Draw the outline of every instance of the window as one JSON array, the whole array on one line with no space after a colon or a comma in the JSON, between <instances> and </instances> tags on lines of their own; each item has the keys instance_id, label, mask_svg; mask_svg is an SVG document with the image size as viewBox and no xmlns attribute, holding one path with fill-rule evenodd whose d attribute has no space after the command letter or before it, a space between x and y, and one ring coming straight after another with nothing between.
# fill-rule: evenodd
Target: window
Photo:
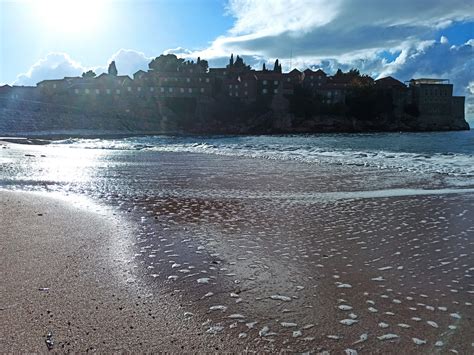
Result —
<instances>
[{"instance_id":1,"label":"window","mask_svg":"<svg viewBox=\"0 0 474 355\"><path fill-rule=\"evenodd\" d=\"M200 88L200 92L203 93L205 92L205 89L204 88Z\"/></svg>"},{"instance_id":2,"label":"window","mask_svg":"<svg viewBox=\"0 0 474 355\"><path fill-rule=\"evenodd\" d=\"M289 78L287 78L287 82L290 82L292 80Z\"/></svg>"},{"instance_id":3,"label":"window","mask_svg":"<svg viewBox=\"0 0 474 355\"><path fill-rule=\"evenodd\" d=\"M183 93L184 93L184 88L180 88L180 92Z\"/></svg>"},{"instance_id":4,"label":"window","mask_svg":"<svg viewBox=\"0 0 474 355\"><path fill-rule=\"evenodd\" d=\"M153 92L154 91L154 87L150 87L150 92Z\"/></svg>"},{"instance_id":5,"label":"window","mask_svg":"<svg viewBox=\"0 0 474 355\"><path fill-rule=\"evenodd\" d=\"M129 87L131 86L127 87L127 91L131 92L131 87Z\"/></svg>"},{"instance_id":6,"label":"window","mask_svg":"<svg viewBox=\"0 0 474 355\"><path fill-rule=\"evenodd\" d=\"M244 87L248 87L248 83L246 81L244 84Z\"/></svg>"},{"instance_id":7,"label":"window","mask_svg":"<svg viewBox=\"0 0 474 355\"><path fill-rule=\"evenodd\" d=\"M231 91L230 93L229 91L229 96L233 96Z\"/></svg>"},{"instance_id":8,"label":"window","mask_svg":"<svg viewBox=\"0 0 474 355\"><path fill-rule=\"evenodd\" d=\"M230 89L232 89L232 85L230 83L229 88Z\"/></svg>"},{"instance_id":9,"label":"window","mask_svg":"<svg viewBox=\"0 0 474 355\"><path fill-rule=\"evenodd\" d=\"M137 87L137 91L140 92L141 91L141 87Z\"/></svg>"},{"instance_id":10,"label":"window","mask_svg":"<svg viewBox=\"0 0 474 355\"><path fill-rule=\"evenodd\" d=\"M100 90L99 89L95 89L95 92L96 94L100 94Z\"/></svg>"},{"instance_id":11,"label":"window","mask_svg":"<svg viewBox=\"0 0 474 355\"><path fill-rule=\"evenodd\" d=\"M75 94L79 94L79 89L74 89Z\"/></svg>"},{"instance_id":12,"label":"window","mask_svg":"<svg viewBox=\"0 0 474 355\"><path fill-rule=\"evenodd\" d=\"M265 87L262 91L263 94L266 94L268 91Z\"/></svg>"},{"instance_id":13,"label":"window","mask_svg":"<svg viewBox=\"0 0 474 355\"><path fill-rule=\"evenodd\" d=\"M56 88L57 86L58 85L54 83L53 86L53 88Z\"/></svg>"},{"instance_id":14,"label":"window","mask_svg":"<svg viewBox=\"0 0 474 355\"><path fill-rule=\"evenodd\" d=\"M121 93L120 89L116 89L116 94L120 94Z\"/></svg>"},{"instance_id":15,"label":"window","mask_svg":"<svg viewBox=\"0 0 474 355\"><path fill-rule=\"evenodd\" d=\"M160 89L160 93L161 91L163 93L165 90L162 86Z\"/></svg>"},{"instance_id":16,"label":"window","mask_svg":"<svg viewBox=\"0 0 474 355\"><path fill-rule=\"evenodd\" d=\"M246 96L248 96L248 91L245 91L244 94Z\"/></svg>"},{"instance_id":17,"label":"window","mask_svg":"<svg viewBox=\"0 0 474 355\"><path fill-rule=\"evenodd\" d=\"M111 90L110 89L106 89L106 93L110 95L111 94Z\"/></svg>"},{"instance_id":18,"label":"window","mask_svg":"<svg viewBox=\"0 0 474 355\"><path fill-rule=\"evenodd\" d=\"M234 87L235 89L239 89L237 88L240 86L236 85Z\"/></svg>"},{"instance_id":19,"label":"window","mask_svg":"<svg viewBox=\"0 0 474 355\"><path fill-rule=\"evenodd\" d=\"M90 90L86 88L85 91L84 89L85 94L89 94Z\"/></svg>"},{"instance_id":20,"label":"window","mask_svg":"<svg viewBox=\"0 0 474 355\"><path fill-rule=\"evenodd\" d=\"M237 98L239 96L238 92L236 92L235 95Z\"/></svg>"},{"instance_id":21,"label":"window","mask_svg":"<svg viewBox=\"0 0 474 355\"><path fill-rule=\"evenodd\" d=\"M210 81L210 79L208 78L206 78L206 83L209 83Z\"/></svg>"},{"instance_id":22,"label":"window","mask_svg":"<svg viewBox=\"0 0 474 355\"><path fill-rule=\"evenodd\" d=\"M267 84L267 80L263 80L263 85L266 85Z\"/></svg>"},{"instance_id":23,"label":"window","mask_svg":"<svg viewBox=\"0 0 474 355\"><path fill-rule=\"evenodd\" d=\"M164 81L167 82L168 80L168 78L164 78Z\"/></svg>"},{"instance_id":24,"label":"window","mask_svg":"<svg viewBox=\"0 0 474 355\"><path fill-rule=\"evenodd\" d=\"M192 88L188 88L188 93L192 93Z\"/></svg>"},{"instance_id":25,"label":"window","mask_svg":"<svg viewBox=\"0 0 474 355\"><path fill-rule=\"evenodd\" d=\"M278 80L275 80L274 83L274 85L278 85L279 84Z\"/></svg>"},{"instance_id":26,"label":"window","mask_svg":"<svg viewBox=\"0 0 474 355\"><path fill-rule=\"evenodd\" d=\"M173 92L173 88L171 86L168 90L170 93Z\"/></svg>"},{"instance_id":27,"label":"window","mask_svg":"<svg viewBox=\"0 0 474 355\"><path fill-rule=\"evenodd\" d=\"M186 78L186 82L190 83L188 82L190 82L190 78Z\"/></svg>"},{"instance_id":28,"label":"window","mask_svg":"<svg viewBox=\"0 0 474 355\"><path fill-rule=\"evenodd\" d=\"M278 89L274 89L273 91L275 95L276 94L278 93Z\"/></svg>"}]
</instances>

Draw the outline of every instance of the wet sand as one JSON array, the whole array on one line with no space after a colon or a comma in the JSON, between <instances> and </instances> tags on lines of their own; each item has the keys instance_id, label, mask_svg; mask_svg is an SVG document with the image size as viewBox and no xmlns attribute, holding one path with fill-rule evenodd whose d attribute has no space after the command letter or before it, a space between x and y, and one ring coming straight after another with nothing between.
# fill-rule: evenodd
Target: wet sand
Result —
<instances>
[{"instance_id":1,"label":"wet sand","mask_svg":"<svg viewBox=\"0 0 474 355\"><path fill-rule=\"evenodd\" d=\"M99 329L92 346L100 350L122 349L180 351L173 339L188 350L267 351L354 353L471 353L474 348L472 303L474 294L474 194L468 190L457 193L445 188L445 177L359 167L312 165L295 162L215 156L187 153L64 151L38 149L30 152L30 147L11 152L11 162L6 165L13 175L27 176L34 189L49 188L87 195L106 204L131 226L131 234L122 235L121 221L115 230L127 247L121 247L122 258L104 261L104 255L111 255L116 235L105 233L99 241L93 241L79 228L76 239L102 246L77 254L76 263L86 263L87 275L102 275L101 282L108 287L117 282L121 291L120 302L127 302L129 312L125 318L113 297L100 297L106 315L94 328ZM82 179L75 180L77 167L63 164L72 154L85 160ZM71 274L60 272L55 275L65 287L63 294L70 294ZM170 323L165 326L148 318L151 309ZM430 194L425 191L417 196L414 189L440 189ZM132 314L135 321L133 331L125 325ZM47 326L35 333L44 341ZM82 351L89 343L84 339L81 346L69 348ZM135 290L148 302L142 308ZM17 181L6 176L3 182L15 186ZM66 268L65 255L56 258ZM39 298L52 293L37 292ZM90 253L92 260L79 258ZM96 283L92 282L87 290L94 290ZM90 308L82 304L77 312ZM118 318L119 327L109 320ZM111 341L101 346L104 338Z\"/></svg>"},{"instance_id":2,"label":"wet sand","mask_svg":"<svg viewBox=\"0 0 474 355\"><path fill-rule=\"evenodd\" d=\"M0 191L0 268L1 272L0 295L0 352L47 352L47 335L51 331L53 344L52 349L60 352L115 351L143 351L204 352L221 350L223 344L234 347L226 336L215 337L201 331L200 324L183 315L182 306L172 297L157 290L152 294L132 276L132 264L124 258L129 238L127 226L112 215L99 214L76 207L65 201L30 193Z\"/></svg>"}]
</instances>

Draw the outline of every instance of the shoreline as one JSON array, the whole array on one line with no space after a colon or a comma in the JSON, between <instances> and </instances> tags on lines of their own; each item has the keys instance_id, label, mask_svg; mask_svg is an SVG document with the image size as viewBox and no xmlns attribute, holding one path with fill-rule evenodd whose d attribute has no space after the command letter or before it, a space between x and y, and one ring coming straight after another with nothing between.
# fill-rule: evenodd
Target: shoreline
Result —
<instances>
[{"instance_id":1,"label":"shoreline","mask_svg":"<svg viewBox=\"0 0 474 355\"><path fill-rule=\"evenodd\" d=\"M175 131L128 131L130 132L115 131L96 133L97 130L90 132L83 130L74 130L62 132L41 131L35 132L0 132L0 141L7 139L26 139L51 141L71 138L86 139L118 139L136 137L163 136L174 137L229 137L252 136L301 136L316 135L353 134L355 135L384 133L388 134L407 133L416 134L458 132L474 130L474 127L468 129L450 130L386 130L358 131L330 131L308 132L285 131L268 133L264 132L248 133L238 133L240 132L228 133L211 132L207 133L199 132L195 133L191 132Z\"/></svg>"}]
</instances>

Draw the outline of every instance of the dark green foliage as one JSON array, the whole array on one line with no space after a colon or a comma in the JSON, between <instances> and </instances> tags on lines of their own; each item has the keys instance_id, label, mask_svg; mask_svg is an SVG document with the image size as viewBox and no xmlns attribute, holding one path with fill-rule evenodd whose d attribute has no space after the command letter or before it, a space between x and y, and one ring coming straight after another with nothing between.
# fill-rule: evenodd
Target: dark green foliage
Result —
<instances>
[{"instance_id":1,"label":"dark green foliage","mask_svg":"<svg viewBox=\"0 0 474 355\"><path fill-rule=\"evenodd\" d=\"M208 61L206 60L200 60L200 58L198 58L198 60L197 64L202 68L203 72L207 72L209 67Z\"/></svg>"},{"instance_id":2,"label":"dark green foliage","mask_svg":"<svg viewBox=\"0 0 474 355\"><path fill-rule=\"evenodd\" d=\"M171 97L165 99L166 105L166 106L178 115L183 116L189 115L193 115L195 113L196 107L196 99L194 98L187 98Z\"/></svg>"},{"instance_id":3,"label":"dark green foliage","mask_svg":"<svg viewBox=\"0 0 474 355\"><path fill-rule=\"evenodd\" d=\"M393 109L392 96L388 93L383 91L379 91L370 86L355 87L346 98L346 102L348 110L348 115L357 119L364 121L377 120L383 115L392 113Z\"/></svg>"},{"instance_id":4,"label":"dark green foliage","mask_svg":"<svg viewBox=\"0 0 474 355\"><path fill-rule=\"evenodd\" d=\"M282 69L281 64L280 64L278 59L276 59L276 62L275 60L273 71L278 73L282 73Z\"/></svg>"},{"instance_id":5,"label":"dark green foliage","mask_svg":"<svg viewBox=\"0 0 474 355\"><path fill-rule=\"evenodd\" d=\"M414 117L418 117L420 116L420 112L418 106L412 103L413 104L408 104L404 106L404 112L409 115Z\"/></svg>"},{"instance_id":6,"label":"dark green foliage","mask_svg":"<svg viewBox=\"0 0 474 355\"><path fill-rule=\"evenodd\" d=\"M108 74L110 75L117 76L118 72L116 66L115 61L112 61L109 66L108 69Z\"/></svg>"},{"instance_id":7,"label":"dark green foliage","mask_svg":"<svg viewBox=\"0 0 474 355\"><path fill-rule=\"evenodd\" d=\"M310 89L297 85L299 86L295 86L294 93L290 98L290 112L294 114L296 117L305 118L309 118L321 112L321 97L313 95Z\"/></svg>"},{"instance_id":8,"label":"dark green foliage","mask_svg":"<svg viewBox=\"0 0 474 355\"><path fill-rule=\"evenodd\" d=\"M82 78L92 78L96 77L96 73L94 71L90 70L86 72L83 72L82 74Z\"/></svg>"},{"instance_id":9,"label":"dark green foliage","mask_svg":"<svg viewBox=\"0 0 474 355\"><path fill-rule=\"evenodd\" d=\"M166 55L161 55L152 60L149 64L149 69L158 72L177 72L182 65L186 62L181 58L177 58L177 56L173 54L168 54Z\"/></svg>"}]
</instances>

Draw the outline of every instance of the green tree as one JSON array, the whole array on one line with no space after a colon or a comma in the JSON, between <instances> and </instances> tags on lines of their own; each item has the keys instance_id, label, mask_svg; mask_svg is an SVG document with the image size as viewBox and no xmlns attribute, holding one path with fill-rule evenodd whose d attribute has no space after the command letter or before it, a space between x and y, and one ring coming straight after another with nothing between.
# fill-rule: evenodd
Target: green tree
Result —
<instances>
[{"instance_id":1,"label":"green tree","mask_svg":"<svg viewBox=\"0 0 474 355\"><path fill-rule=\"evenodd\" d=\"M198 60L197 65L198 65L202 68L203 72L207 72L209 67L208 61L206 60L201 60L199 57Z\"/></svg>"},{"instance_id":2,"label":"green tree","mask_svg":"<svg viewBox=\"0 0 474 355\"><path fill-rule=\"evenodd\" d=\"M116 66L115 61L112 61L109 66L108 69L108 74L110 75L117 76L118 72Z\"/></svg>"},{"instance_id":3,"label":"green tree","mask_svg":"<svg viewBox=\"0 0 474 355\"><path fill-rule=\"evenodd\" d=\"M88 72L83 72L82 74L82 78L92 78L96 77L96 73L94 71L90 70L86 71Z\"/></svg>"},{"instance_id":4,"label":"green tree","mask_svg":"<svg viewBox=\"0 0 474 355\"><path fill-rule=\"evenodd\" d=\"M184 65L184 59L180 58L173 54L168 54L164 55L161 55L152 60L149 64L149 69L158 72L177 72L180 67Z\"/></svg>"},{"instance_id":5,"label":"green tree","mask_svg":"<svg viewBox=\"0 0 474 355\"><path fill-rule=\"evenodd\" d=\"M282 68L280 63L279 65L279 61L277 58L276 61L275 60L273 71L276 72L280 73L282 72Z\"/></svg>"}]
</instances>

